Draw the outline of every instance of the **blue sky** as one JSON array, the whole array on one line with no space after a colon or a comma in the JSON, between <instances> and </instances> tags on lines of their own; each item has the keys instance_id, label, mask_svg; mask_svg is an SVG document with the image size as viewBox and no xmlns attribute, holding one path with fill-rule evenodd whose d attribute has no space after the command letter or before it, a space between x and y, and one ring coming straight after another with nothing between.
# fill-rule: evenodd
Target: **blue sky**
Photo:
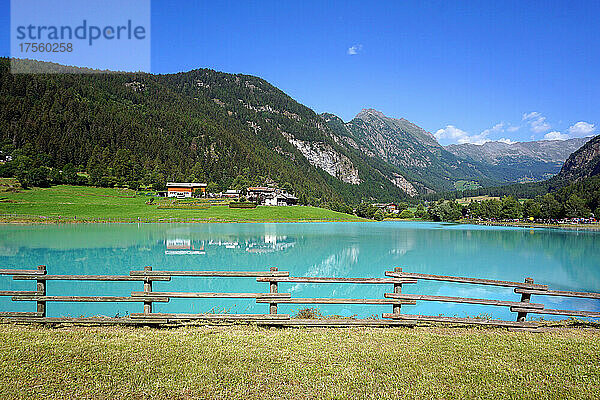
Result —
<instances>
[{"instance_id":1,"label":"blue sky","mask_svg":"<svg viewBox=\"0 0 600 400\"><path fill-rule=\"evenodd\" d=\"M442 144L503 139L511 141L582 136L598 133L600 124L600 49L598 45L600 5L599 1L426 1L390 1L382 2L348 1L333 2L317 1L157 1L152 1L152 72L169 73L202 68L260 76L317 112L331 112L348 121L363 108L375 108L392 117L404 117L436 135ZM9 56L9 0L0 0L0 55Z\"/></svg>"}]
</instances>

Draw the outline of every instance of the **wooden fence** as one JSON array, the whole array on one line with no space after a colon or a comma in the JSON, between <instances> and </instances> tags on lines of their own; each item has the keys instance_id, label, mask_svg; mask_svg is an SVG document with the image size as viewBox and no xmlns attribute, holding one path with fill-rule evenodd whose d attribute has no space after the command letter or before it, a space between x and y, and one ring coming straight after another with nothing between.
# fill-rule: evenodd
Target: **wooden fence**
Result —
<instances>
[{"instance_id":1,"label":"wooden fence","mask_svg":"<svg viewBox=\"0 0 600 400\"><path fill-rule=\"evenodd\" d=\"M531 302L532 295L586 298L600 300L600 293L594 293L550 290L547 285L537 284L530 278L518 282L404 272L399 268L386 272L384 278L291 277L288 272L280 271L274 267L267 271L154 271L150 265L139 271L131 271L129 275L48 275L44 265L34 270L0 269L0 275L11 275L14 280L36 280L36 291L14 290L0 291L0 296L11 296L13 301L36 302L36 311L27 312L1 311L0 316L19 321L59 322L78 321L116 323L163 324L174 321L191 320L228 320L253 321L261 324L291 326L411 325L420 322L442 322L528 328L538 326L537 322L525 320L528 314L540 314L595 318L600 318L600 312L577 310L548 309L541 303ZM263 314L163 313L153 311L153 303L165 303L174 298L231 298L254 299L257 303L268 304L268 313ZM161 292L153 291L153 281L171 281L172 277L200 278L213 277L230 278L234 277L249 278L268 284L268 291L263 293ZM386 305L391 306L392 313L383 313L381 318L360 319L340 318L312 320L290 318L289 314L278 314L278 304L331 304ZM46 302L143 302L143 312L132 314L125 318L88 318L82 319L48 318L46 314ZM486 285L513 288L515 294L521 296L514 301L402 293L403 284L417 284L419 280L429 280L471 285ZM495 320L478 317L463 318L444 316L413 315L402 313L402 305L414 305L418 302L427 301L474 304L495 307L507 307L516 314L516 321ZM363 284L388 285L393 291L384 294L383 298L297 298L288 293L279 291L279 286L289 284ZM48 281L104 281L125 282L138 281L143 283L143 291L133 291L130 296L48 296L46 288Z\"/></svg>"}]
</instances>

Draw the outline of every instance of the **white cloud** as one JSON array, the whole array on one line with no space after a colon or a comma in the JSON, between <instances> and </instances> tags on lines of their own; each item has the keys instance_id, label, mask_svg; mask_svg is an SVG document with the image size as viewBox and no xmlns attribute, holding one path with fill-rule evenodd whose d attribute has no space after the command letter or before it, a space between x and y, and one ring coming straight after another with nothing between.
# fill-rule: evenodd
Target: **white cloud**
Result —
<instances>
[{"instance_id":1,"label":"white cloud","mask_svg":"<svg viewBox=\"0 0 600 400\"><path fill-rule=\"evenodd\" d=\"M437 130L434 135L438 139L448 139L456 141L459 144L471 143L480 145L485 143L491 141L488 137L490 134L504 131L504 123L498 123L491 128L487 129L476 135L468 135L470 134L452 125L448 125L444 128Z\"/></svg>"},{"instance_id":2,"label":"white cloud","mask_svg":"<svg viewBox=\"0 0 600 400\"><path fill-rule=\"evenodd\" d=\"M347 49L347 54L350 55L355 55L362 50L363 46L362 44L356 44Z\"/></svg>"},{"instance_id":3,"label":"white cloud","mask_svg":"<svg viewBox=\"0 0 600 400\"><path fill-rule=\"evenodd\" d=\"M569 139L569 135L568 134L564 134L560 132L556 131L552 131L544 135L544 140L565 140Z\"/></svg>"},{"instance_id":4,"label":"white cloud","mask_svg":"<svg viewBox=\"0 0 600 400\"><path fill-rule=\"evenodd\" d=\"M523 121L537 118L541 116L542 115L538 112L531 112L529 113L524 113L522 117L522 119Z\"/></svg>"},{"instance_id":5,"label":"white cloud","mask_svg":"<svg viewBox=\"0 0 600 400\"><path fill-rule=\"evenodd\" d=\"M595 130L595 125L582 121L580 121L568 128L568 132L574 137L584 137L592 135Z\"/></svg>"},{"instance_id":6,"label":"white cloud","mask_svg":"<svg viewBox=\"0 0 600 400\"><path fill-rule=\"evenodd\" d=\"M540 112L532 112L528 113L524 113L522 117L522 121L525 121L530 127L531 132L537 133L541 133L549 131L551 129L551 125L546 121L546 117L542 116Z\"/></svg>"},{"instance_id":7,"label":"white cloud","mask_svg":"<svg viewBox=\"0 0 600 400\"><path fill-rule=\"evenodd\" d=\"M504 130L504 125L506 125L502 122L495 125L491 128L489 128L481 132L480 136L485 137L487 137L489 134L494 133L503 132Z\"/></svg>"},{"instance_id":8,"label":"white cloud","mask_svg":"<svg viewBox=\"0 0 600 400\"><path fill-rule=\"evenodd\" d=\"M495 141L508 144L518 143L518 138L516 141L509 137L494 138L505 132L513 133L524 127L528 127L532 133L530 140L539 139L541 133L543 136L543 140L566 140L572 138L593 136L596 132L596 126L591 123L583 121L576 122L566 130L562 132L557 130L551 131L551 124L546 121L546 117L539 112L535 111L522 114L522 121L520 125L512 125L511 123L499 122L492 127L484 130L477 134L471 134L458 128L453 125L448 125L444 128L437 130L434 135L438 140L445 139L451 143L463 144L467 143L480 145L491 141Z\"/></svg>"},{"instance_id":9,"label":"white cloud","mask_svg":"<svg viewBox=\"0 0 600 400\"><path fill-rule=\"evenodd\" d=\"M544 135L544 140L566 140L573 137L582 137L591 136L595 130L595 125L582 121L581 121L574 124L568 128L568 133L564 133L557 131L553 131L548 133Z\"/></svg>"},{"instance_id":10,"label":"white cloud","mask_svg":"<svg viewBox=\"0 0 600 400\"><path fill-rule=\"evenodd\" d=\"M517 142L507 138L501 138L496 141L507 144L512 144L517 143Z\"/></svg>"},{"instance_id":11,"label":"white cloud","mask_svg":"<svg viewBox=\"0 0 600 400\"><path fill-rule=\"evenodd\" d=\"M551 125L548 123L544 121L546 117L541 117L541 118L537 120L530 123L531 128L530 128L532 132L537 133L541 133L546 132L551 129Z\"/></svg>"},{"instance_id":12,"label":"white cloud","mask_svg":"<svg viewBox=\"0 0 600 400\"><path fill-rule=\"evenodd\" d=\"M457 140L466 137L468 137L468 133L452 125L447 125L446 127L437 131L434 135L437 139L452 139Z\"/></svg>"}]
</instances>

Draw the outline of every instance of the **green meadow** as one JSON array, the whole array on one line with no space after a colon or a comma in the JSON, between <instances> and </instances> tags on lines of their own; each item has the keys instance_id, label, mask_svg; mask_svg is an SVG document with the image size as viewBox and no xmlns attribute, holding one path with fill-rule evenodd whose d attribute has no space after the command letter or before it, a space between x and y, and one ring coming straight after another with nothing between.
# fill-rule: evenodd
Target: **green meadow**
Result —
<instances>
[{"instance_id":1,"label":"green meadow","mask_svg":"<svg viewBox=\"0 0 600 400\"><path fill-rule=\"evenodd\" d=\"M172 329L113 327L79 327L49 328L0 324L0 398L10 399L25 398L63 399L72 398L149 399L354 399L444 398L521 399L596 399L600 394L600 331L593 329L561 329L542 333L514 332L498 329L422 327L412 328L280 328L272 329L244 326L185 327Z\"/></svg>"},{"instance_id":2,"label":"green meadow","mask_svg":"<svg viewBox=\"0 0 600 400\"><path fill-rule=\"evenodd\" d=\"M254 209L231 209L223 202L204 208L189 209L159 208L168 207L171 201L141 194L137 196L135 191L127 189L60 185L48 188L16 189L9 189L10 180L4 179L0 199L0 221L9 222L53 222L61 220L70 222L103 221L130 222L139 220L145 222L179 221L202 222L290 222L313 221L362 221L358 217L321 208L304 206L277 207L259 206ZM154 204L145 204L150 198L154 198Z\"/></svg>"}]
</instances>

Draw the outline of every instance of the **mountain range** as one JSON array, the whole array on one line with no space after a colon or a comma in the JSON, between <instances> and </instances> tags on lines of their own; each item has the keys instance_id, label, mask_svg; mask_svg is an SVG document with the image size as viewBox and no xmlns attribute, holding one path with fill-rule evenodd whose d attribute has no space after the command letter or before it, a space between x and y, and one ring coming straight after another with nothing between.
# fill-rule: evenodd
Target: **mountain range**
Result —
<instances>
[{"instance_id":1,"label":"mountain range","mask_svg":"<svg viewBox=\"0 0 600 400\"><path fill-rule=\"evenodd\" d=\"M363 109L355 118L346 123L332 114L321 114L323 118L346 146L359 150L368 156L382 159L398 168L406 182L403 189L410 195L417 193L430 193L434 191L459 189L457 183L467 179L480 186L489 186L509 182L523 182L544 180L558 173L567 157L590 139L588 138L576 138L563 141L554 140L508 143L490 141L482 145L464 144L441 146L433 135L407 120L390 118L375 109Z\"/></svg>"},{"instance_id":2,"label":"mountain range","mask_svg":"<svg viewBox=\"0 0 600 400\"><path fill-rule=\"evenodd\" d=\"M226 189L240 174L253 177L257 184L269 181L290 184L302 203L340 201L355 203L363 199L387 201L423 194L458 189L464 185L489 186L524 180L538 180L557 172L570 153L584 143L585 139L510 144L488 143L482 146L470 145L441 146L433 135L408 120L391 118L374 109L363 109L349 123L330 113L319 115L261 78L202 69L177 74L157 75L140 73L80 74L10 74L10 59L2 58L0 64L0 151L5 154L43 155L38 163L54 168L61 168L68 163L81 166L98 182L113 184L148 183L161 179L178 181L192 179L211 180Z\"/></svg>"},{"instance_id":3,"label":"mountain range","mask_svg":"<svg viewBox=\"0 0 600 400\"><path fill-rule=\"evenodd\" d=\"M573 138L566 140L545 140L525 142L508 143L495 141L490 141L481 145L473 144L455 144L444 147L449 151L457 156L468 160L482 162L487 164L504 166L516 170L515 180L522 181L546 179L559 172L565 160L575 151L585 144L591 138Z\"/></svg>"}]
</instances>

